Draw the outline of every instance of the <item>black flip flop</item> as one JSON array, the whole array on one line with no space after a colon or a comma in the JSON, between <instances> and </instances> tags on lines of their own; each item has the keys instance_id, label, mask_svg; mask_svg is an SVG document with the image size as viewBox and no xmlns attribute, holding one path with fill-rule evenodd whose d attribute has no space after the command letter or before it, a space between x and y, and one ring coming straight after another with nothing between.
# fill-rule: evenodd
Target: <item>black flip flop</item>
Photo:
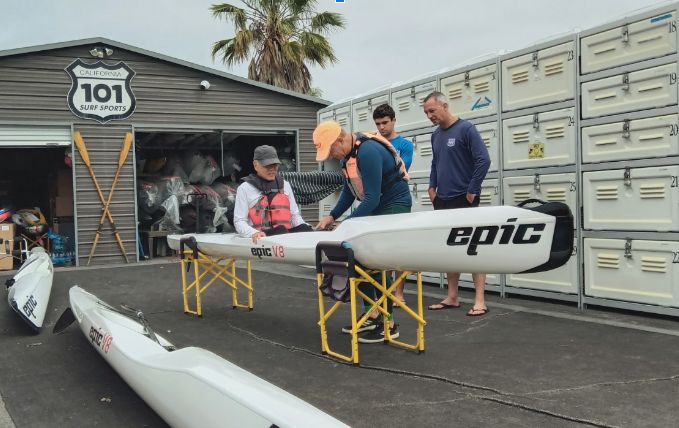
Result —
<instances>
[{"instance_id":1,"label":"black flip flop","mask_svg":"<svg viewBox=\"0 0 679 428\"><path fill-rule=\"evenodd\" d=\"M477 309L475 308L471 308L466 314L467 316L474 317L482 316L486 315L489 311L489 309L487 308L481 308ZM479 313L474 313L474 312L478 312Z\"/></svg>"},{"instance_id":2,"label":"black flip flop","mask_svg":"<svg viewBox=\"0 0 679 428\"><path fill-rule=\"evenodd\" d=\"M455 309L460 308L460 304L456 305L448 304L441 302L440 303L436 303L428 306L428 310L437 311L435 310ZM439 305L442 307L431 307L435 305Z\"/></svg>"}]
</instances>

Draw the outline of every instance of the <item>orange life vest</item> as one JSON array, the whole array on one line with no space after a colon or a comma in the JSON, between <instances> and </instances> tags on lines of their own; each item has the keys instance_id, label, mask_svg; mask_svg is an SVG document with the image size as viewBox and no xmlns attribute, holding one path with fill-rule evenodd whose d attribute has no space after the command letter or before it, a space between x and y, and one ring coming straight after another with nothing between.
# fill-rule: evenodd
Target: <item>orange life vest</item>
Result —
<instances>
[{"instance_id":1,"label":"orange life vest","mask_svg":"<svg viewBox=\"0 0 679 428\"><path fill-rule=\"evenodd\" d=\"M358 149L363 142L369 140L373 140L378 142L384 146L393 155L395 162L395 168L387 174L383 174L381 188L383 193L387 187L392 185L401 180L408 181L410 178L404 163L390 141L378 133L370 133L364 132L362 138L357 135L356 141L352 150L345 160L342 170L345 177L349 185L349 188L356 199L363 200L365 196L363 185L357 160Z\"/></svg>"},{"instance_id":2,"label":"orange life vest","mask_svg":"<svg viewBox=\"0 0 679 428\"><path fill-rule=\"evenodd\" d=\"M282 191L272 194L266 195L262 194L256 204L249 209L248 214L249 219L252 223L252 227L260 231L277 227L282 226L288 229L292 229L292 217L290 207L290 201L288 196Z\"/></svg>"}]
</instances>

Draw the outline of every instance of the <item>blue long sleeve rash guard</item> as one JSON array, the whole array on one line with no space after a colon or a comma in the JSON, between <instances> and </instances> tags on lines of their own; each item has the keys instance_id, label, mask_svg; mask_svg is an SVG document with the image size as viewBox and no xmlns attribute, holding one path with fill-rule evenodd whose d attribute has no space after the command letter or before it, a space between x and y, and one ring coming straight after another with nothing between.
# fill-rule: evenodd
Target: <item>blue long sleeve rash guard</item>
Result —
<instances>
[{"instance_id":1,"label":"blue long sleeve rash guard","mask_svg":"<svg viewBox=\"0 0 679 428\"><path fill-rule=\"evenodd\" d=\"M381 143L368 139L361 143L357 156L357 161L362 180L365 196L359 205L348 218L373 215L393 206L412 206L412 200L407 183L403 180L399 180L382 191L382 181L390 177L396 165L394 157ZM342 192L336 205L330 213L337 220L351 205L355 199L345 177L345 182ZM346 161L342 160L342 167ZM358 138L362 137L359 133Z\"/></svg>"}]
</instances>

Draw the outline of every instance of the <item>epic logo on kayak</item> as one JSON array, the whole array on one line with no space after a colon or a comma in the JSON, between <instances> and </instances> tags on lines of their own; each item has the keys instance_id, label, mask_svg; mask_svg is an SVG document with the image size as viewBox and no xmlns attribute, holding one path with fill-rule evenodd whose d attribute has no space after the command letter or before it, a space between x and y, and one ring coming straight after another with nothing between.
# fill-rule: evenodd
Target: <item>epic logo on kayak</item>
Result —
<instances>
[{"instance_id":1,"label":"epic logo on kayak","mask_svg":"<svg viewBox=\"0 0 679 428\"><path fill-rule=\"evenodd\" d=\"M488 226L468 227L452 228L447 241L447 245L452 246L468 245L467 252L468 255L478 255L477 249L479 245L496 245L494 244L506 245L510 243L519 245L524 244L534 244L540 241L542 235L534 232L539 232L545 230L546 223L536 223L534 224L521 224L517 226L513 224L507 224L500 226L492 225ZM517 222L517 218L508 218L507 223ZM495 241L499 234L499 241ZM498 233L502 229L502 234ZM529 235L529 231L533 232Z\"/></svg>"},{"instance_id":2,"label":"epic logo on kayak","mask_svg":"<svg viewBox=\"0 0 679 428\"><path fill-rule=\"evenodd\" d=\"M251 254L261 259L264 257L274 257L283 258L285 257L284 252L284 247L280 245L274 245L270 248L260 247L255 247L251 248Z\"/></svg>"},{"instance_id":3,"label":"epic logo on kayak","mask_svg":"<svg viewBox=\"0 0 679 428\"><path fill-rule=\"evenodd\" d=\"M31 317L31 315L34 319L36 318L34 312L34 311L38 304L33 295L31 295L23 306L22 308L27 318Z\"/></svg>"},{"instance_id":4,"label":"epic logo on kayak","mask_svg":"<svg viewBox=\"0 0 679 428\"><path fill-rule=\"evenodd\" d=\"M89 333L89 337L93 344L98 346L105 353L107 353L111 344L113 339L110 334L104 334L100 331L91 326Z\"/></svg>"}]
</instances>

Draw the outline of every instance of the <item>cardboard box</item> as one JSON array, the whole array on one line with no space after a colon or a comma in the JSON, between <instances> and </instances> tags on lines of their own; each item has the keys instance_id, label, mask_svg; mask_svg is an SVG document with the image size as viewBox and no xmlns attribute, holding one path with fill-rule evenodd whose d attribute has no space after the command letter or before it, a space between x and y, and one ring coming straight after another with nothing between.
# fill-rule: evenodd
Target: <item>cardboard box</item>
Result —
<instances>
[{"instance_id":1,"label":"cardboard box","mask_svg":"<svg viewBox=\"0 0 679 428\"><path fill-rule=\"evenodd\" d=\"M13 259L12 255L14 247L14 241L15 225L12 223L0 223L0 270L9 270L13 269Z\"/></svg>"},{"instance_id":2,"label":"cardboard box","mask_svg":"<svg viewBox=\"0 0 679 428\"><path fill-rule=\"evenodd\" d=\"M74 215L74 206L73 208L74 202L72 196L56 196L55 201L55 216L60 217L66 217Z\"/></svg>"}]
</instances>

